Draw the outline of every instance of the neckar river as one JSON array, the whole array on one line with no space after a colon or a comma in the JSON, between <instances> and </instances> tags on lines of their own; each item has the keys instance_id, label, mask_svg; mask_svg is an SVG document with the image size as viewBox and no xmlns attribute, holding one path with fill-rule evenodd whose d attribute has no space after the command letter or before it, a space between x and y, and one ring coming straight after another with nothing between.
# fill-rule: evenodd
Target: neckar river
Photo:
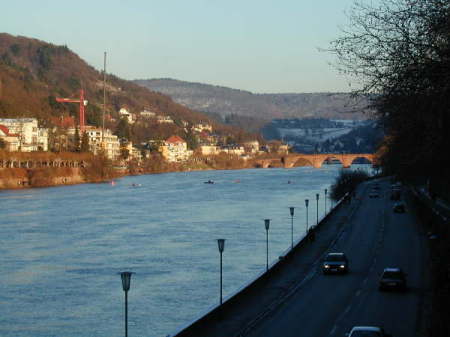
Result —
<instances>
[{"instance_id":1,"label":"neckar river","mask_svg":"<svg viewBox=\"0 0 450 337\"><path fill-rule=\"evenodd\" d=\"M113 184L92 184L0 192L0 336L90 337L123 336L124 296L119 271L133 271L129 295L129 336L166 336L197 317L219 302L219 255L216 238L226 238L223 260L223 293L226 298L266 268L266 235L263 219L270 218L269 245L269 261L276 260L291 244L291 219L288 208L295 205L294 228L295 241L304 235L306 227L305 199L309 199L309 225L316 222L316 193L320 193L319 216L324 214L324 189L329 188L341 167L337 165L326 165L320 169L305 167L290 169L259 169L228 171L207 171L126 177ZM205 184L209 179L215 184Z\"/></svg>"}]
</instances>

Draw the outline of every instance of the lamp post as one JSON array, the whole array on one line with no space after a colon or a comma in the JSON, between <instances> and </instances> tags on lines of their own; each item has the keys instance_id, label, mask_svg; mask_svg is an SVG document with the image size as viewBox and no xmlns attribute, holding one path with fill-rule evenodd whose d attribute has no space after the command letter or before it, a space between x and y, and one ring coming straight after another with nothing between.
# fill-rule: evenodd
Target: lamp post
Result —
<instances>
[{"instance_id":1,"label":"lamp post","mask_svg":"<svg viewBox=\"0 0 450 337\"><path fill-rule=\"evenodd\" d=\"M290 207L289 210L290 208L291 222L291 251L293 248L293 220L295 207Z\"/></svg>"},{"instance_id":2,"label":"lamp post","mask_svg":"<svg viewBox=\"0 0 450 337\"><path fill-rule=\"evenodd\" d=\"M268 233L270 225L270 219L265 219L264 221L266 232L266 271L268 271Z\"/></svg>"},{"instance_id":3,"label":"lamp post","mask_svg":"<svg viewBox=\"0 0 450 337\"><path fill-rule=\"evenodd\" d=\"M324 198L325 206L324 215L326 215L327 211L327 197L328 189L325 189L324 192L325 196Z\"/></svg>"},{"instance_id":4,"label":"lamp post","mask_svg":"<svg viewBox=\"0 0 450 337\"><path fill-rule=\"evenodd\" d=\"M308 213L309 199L305 199L306 213L306 234L308 231Z\"/></svg>"},{"instance_id":5,"label":"lamp post","mask_svg":"<svg viewBox=\"0 0 450 337\"><path fill-rule=\"evenodd\" d=\"M220 254L220 305L222 305L222 254L224 250L225 240L226 239L217 239L219 252Z\"/></svg>"},{"instance_id":6,"label":"lamp post","mask_svg":"<svg viewBox=\"0 0 450 337\"><path fill-rule=\"evenodd\" d=\"M319 197L319 193L317 193L316 196L316 210L317 218L316 225L318 225L318 207Z\"/></svg>"},{"instance_id":7,"label":"lamp post","mask_svg":"<svg viewBox=\"0 0 450 337\"><path fill-rule=\"evenodd\" d=\"M122 272L120 273L121 277L123 290L125 293L125 337L128 337L128 292L130 288L130 284L132 272Z\"/></svg>"}]
</instances>

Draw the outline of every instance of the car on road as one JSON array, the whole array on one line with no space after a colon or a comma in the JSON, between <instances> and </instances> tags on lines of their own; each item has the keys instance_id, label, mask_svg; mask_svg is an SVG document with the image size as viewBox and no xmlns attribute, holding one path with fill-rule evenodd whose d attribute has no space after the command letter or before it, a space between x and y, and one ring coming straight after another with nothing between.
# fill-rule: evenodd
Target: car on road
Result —
<instances>
[{"instance_id":1,"label":"car on road","mask_svg":"<svg viewBox=\"0 0 450 337\"><path fill-rule=\"evenodd\" d=\"M383 328L375 326L356 326L352 328L350 332L346 334L346 336L351 337L392 337L391 335L386 333Z\"/></svg>"},{"instance_id":2,"label":"car on road","mask_svg":"<svg viewBox=\"0 0 450 337\"><path fill-rule=\"evenodd\" d=\"M322 270L324 274L335 273L347 273L349 268L348 265L348 260L345 254L341 252L334 252L332 253L328 253L323 262L322 266Z\"/></svg>"},{"instance_id":3,"label":"car on road","mask_svg":"<svg viewBox=\"0 0 450 337\"><path fill-rule=\"evenodd\" d=\"M371 191L369 194L369 198L379 198L379 195L377 191Z\"/></svg>"},{"instance_id":4,"label":"car on road","mask_svg":"<svg viewBox=\"0 0 450 337\"><path fill-rule=\"evenodd\" d=\"M393 211L396 213L405 213L406 211L405 205L403 203L399 202L395 203L393 207Z\"/></svg>"},{"instance_id":5,"label":"car on road","mask_svg":"<svg viewBox=\"0 0 450 337\"><path fill-rule=\"evenodd\" d=\"M379 291L388 290L398 290L403 291L407 289L407 284L406 275L401 268L396 267L394 268L384 268L383 272L379 281Z\"/></svg>"}]
</instances>

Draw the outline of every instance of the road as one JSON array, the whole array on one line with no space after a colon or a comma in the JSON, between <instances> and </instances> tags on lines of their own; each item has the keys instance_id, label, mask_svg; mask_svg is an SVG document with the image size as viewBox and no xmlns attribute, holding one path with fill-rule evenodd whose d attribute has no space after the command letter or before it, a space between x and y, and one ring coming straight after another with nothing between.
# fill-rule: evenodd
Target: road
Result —
<instances>
[{"instance_id":1,"label":"road","mask_svg":"<svg viewBox=\"0 0 450 337\"><path fill-rule=\"evenodd\" d=\"M360 203L344 228L339 238L329 251L344 252L349 259L350 271L347 275L323 275L317 266L311 271L312 277L270 315L257 324L247 336L282 337L295 337L344 336L354 325L372 325L381 326L394 337L407 337L418 336L422 295L426 282L426 243L415 218L408 206L406 213L393 213L392 209L393 201L389 201L390 184L385 181L380 183L380 198L368 198L370 182L361 186L358 195ZM404 293L378 291L378 281L384 267L401 267L407 274L409 290Z\"/></svg>"}]
</instances>

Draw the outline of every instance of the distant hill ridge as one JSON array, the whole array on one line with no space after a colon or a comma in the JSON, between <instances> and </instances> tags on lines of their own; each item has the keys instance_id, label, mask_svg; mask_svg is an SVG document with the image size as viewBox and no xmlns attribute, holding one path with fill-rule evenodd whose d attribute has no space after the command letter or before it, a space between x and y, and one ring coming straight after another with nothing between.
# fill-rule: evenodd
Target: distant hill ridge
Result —
<instances>
[{"instance_id":1,"label":"distant hill ridge","mask_svg":"<svg viewBox=\"0 0 450 337\"><path fill-rule=\"evenodd\" d=\"M219 86L175 80L176 79L142 79L133 81L156 92L168 95L177 102L198 111L218 114L223 118L232 114L268 120L276 118L305 118L309 117L318 118L349 119L366 119L371 118L367 100L363 98L353 99L349 93L306 93L256 94L246 91Z\"/></svg>"}]
</instances>

